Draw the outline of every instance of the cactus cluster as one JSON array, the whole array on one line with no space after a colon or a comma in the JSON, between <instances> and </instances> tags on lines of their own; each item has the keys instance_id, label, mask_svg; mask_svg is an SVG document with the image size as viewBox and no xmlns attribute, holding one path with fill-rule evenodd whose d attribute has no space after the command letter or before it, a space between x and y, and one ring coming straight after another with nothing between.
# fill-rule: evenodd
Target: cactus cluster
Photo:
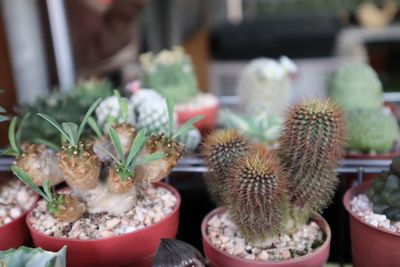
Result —
<instances>
[{"instance_id":1,"label":"cactus cluster","mask_svg":"<svg viewBox=\"0 0 400 267\"><path fill-rule=\"evenodd\" d=\"M159 181L169 174L184 150L184 145L178 142L177 138L193 128L193 124L202 118L201 116L193 118L176 130L173 127L173 100L168 96L167 107L169 120L167 132L147 137L145 129L137 131L132 124L115 122L107 126L108 136L102 136L100 128L91 116L101 99L96 100L90 107L79 125L72 122L58 122L49 115L41 113L37 114L60 133L63 144L56 153L44 154L47 150L32 144L22 148L17 141L18 137L16 130L16 118L12 120L9 134L11 147L8 152L16 157L12 170L16 176L44 198L47 203L47 211L56 218L65 222L72 222L80 218L85 212L92 213L107 212L114 215L122 214L133 208L136 203L136 192L137 186ZM53 175L46 175L46 171L49 167L54 165L73 192L69 194L64 194L52 191L52 185L58 183L55 179L49 180ZM82 133L88 123L99 136L86 139L82 138ZM108 157L98 156L98 151L102 152ZM35 169L26 163L35 163ZM45 156L52 155L51 159ZM43 185L43 189L38 187Z\"/></svg>"},{"instance_id":2,"label":"cactus cluster","mask_svg":"<svg viewBox=\"0 0 400 267\"><path fill-rule=\"evenodd\" d=\"M155 55L151 52L140 55L140 60L142 67L142 80L144 88L151 88L157 91L164 96L171 95L176 102L179 103L187 102L198 93L198 85L192 62L189 55L187 55L182 47L174 47L170 50L164 50Z\"/></svg>"},{"instance_id":3,"label":"cactus cluster","mask_svg":"<svg viewBox=\"0 0 400 267\"><path fill-rule=\"evenodd\" d=\"M400 157L393 158L393 160L389 171L381 174L379 177L372 182L372 186L369 191L368 194L369 199L373 202L373 212L386 215L388 219L395 221L400 221Z\"/></svg>"},{"instance_id":4,"label":"cactus cluster","mask_svg":"<svg viewBox=\"0 0 400 267\"><path fill-rule=\"evenodd\" d=\"M291 233L306 222L311 217L322 210L328 203L333 195L337 180L336 168L343 153L345 134L343 112L336 106L329 101L313 100L298 104L290 108L287 115L279 142L280 146L276 154L266 151L266 149L250 145L242 135L231 130L219 130L211 134L205 141L203 152L206 157L206 163L210 170L206 177L206 181L212 179L208 184L209 190L221 200L217 204L226 206L232 218L239 228L244 237L250 242L257 244L282 232ZM232 146L232 139L235 141Z\"/></svg>"},{"instance_id":5,"label":"cactus cluster","mask_svg":"<svg viewBox=\"0 0 400 267\"><path fill-rule=\"evenodd\" d=\"M377 74L369 65L363 64L350 64L342 67L333 76L329 86L329 94L345 111L348 137L347 138L348 148L353 151L360 153L386 153L393 149L396 140L399 134L399 129L394 115L383 107L383 92L382 85Z\"/></svg>"}]
</instances>

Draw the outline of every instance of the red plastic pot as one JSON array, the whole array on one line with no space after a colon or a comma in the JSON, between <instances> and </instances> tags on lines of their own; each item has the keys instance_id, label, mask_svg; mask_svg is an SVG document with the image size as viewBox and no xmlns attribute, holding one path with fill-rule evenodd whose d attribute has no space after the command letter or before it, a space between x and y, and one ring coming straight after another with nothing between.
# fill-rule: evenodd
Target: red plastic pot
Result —
<instances>
[{"instance_id":1,"label":"red plastic pot","mask_svg":"<svg viewBox=\"0 0 400 267\"><path fill-rule=\"evenodd\" d=\"M29 210L18 217L9 223L4 225L0 227L0 251L5 250L12 248L17 248L21 246L29 246L32 244L32 240L29 231L25 222L26 216L28 214ZM33 209L38 199L38 196L36 196L36 199L32 206Z\"/></svg>"},{"instance_id":2,"label":"red plastic pot","mask_svg":"<svg viewBox=\"0 0 400 267\"><path fill-rule=\"evenodd\" d=\"M386 230L375 227L364 222L352 212L350 202L353 197L367 192L370 186L370 183L366 183L353 187L347 191L344 197L343 202L346 209L350 215L350 226L352 247L353 263L355 267L375 267L379 266L390 267L398 267L400 264L400 253L399 249L400 241L400 235Z\"/></svg>"},{"instance_id":3,"label":"red plastic pot","mask_svg":"<svg viewBox=\"0 0 400 267\"><path fill-rule=\"evenodd\" d=\"M204 115L205 117L201 120L194 124L194 125L200 132L205 133L215 128L216 124L219 107L218 103L214 106L206 107L193 110L178 110L177 113L178 121L179 125L181 125L190 119L196 116L200 115Z\"/></svg>"},{"instance_id":4,"label":"red plastic pot","mask_svg":"<svg viewBox=\"0 0 400 267\"><path fill-rule=\"evenodd\" d=\"M269 262L248 260L235 256L231 255L224 251L214 246L211 242L206 232L208 221L214 216L224 212L224 208L217 208L208 214L204 219L201 226L203 246L204 253L209 260L212 267L289 267L320 267L324 266L328 259L329 255L331 235L331 231L327 222L319 215L314 220L321 228L326 235L326 240L320 247L310 254L293 259L275 262Z\"/></svg>"},{"instance_id":5,"label":"red plastic pot","mask_svg":"<svg viewBox=\"0 0 400 267\"><path fill-rule=\"evenodd\" d=\"M173 211L161 221L143 229L134 232L112 237L95 240L85 240L61 238L52 237L39 232L32 227L29 221L30 213L28 215L26 220L34 242L35 246L51 251L59 251L63 246L67 245L67 265L73 267L117 267L124 266L145 267L150 266L153 258L159 245L161 238L175 238L178 228L179 219L180 195L174 188L166 184L160 183L154 184L159 187L164 187L173 193L177 199L177 204Z\"/></svg>"}]
</instances>

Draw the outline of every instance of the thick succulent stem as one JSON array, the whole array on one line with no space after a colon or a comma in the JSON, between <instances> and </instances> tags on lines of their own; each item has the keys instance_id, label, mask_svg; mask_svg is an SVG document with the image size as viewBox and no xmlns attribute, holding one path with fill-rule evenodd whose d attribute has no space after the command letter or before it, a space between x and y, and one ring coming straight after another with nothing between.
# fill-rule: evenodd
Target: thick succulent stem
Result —
<instances>
[{"instance_id":1,"label":"thick succulent stem","mask_svg":"<svg viewBox=\"0 0 400 267\"><path fill-rule=\"evenodd\" d=\"M280 145L278 153L288 178L288 190L295 215L297 225L305 223L314 213L318 212L328 204L332 197L338 181L335 169L339 165L339 161L345 151L343 149L345 137L344 116L342 111L334 104L329 101L314 100L304 102L296 105L289 110L280 140Z\"/></svg>"},{"instance_id":2,"label":"thick succulent stem","mask_svg":"<svg viewBox=\"0 0 400 267\"><path fill-rule=\"evenodd\" d=\"M60 195L54 196L54 201L48 203L47 207L51 214L56 218L64 222L68 223L73 222L77 220L82 216L86 209L85 204L81 202L73 196L65 194L67 195ZM55 206L51 206L54 202Z\"/></svg>"}]
</instances>

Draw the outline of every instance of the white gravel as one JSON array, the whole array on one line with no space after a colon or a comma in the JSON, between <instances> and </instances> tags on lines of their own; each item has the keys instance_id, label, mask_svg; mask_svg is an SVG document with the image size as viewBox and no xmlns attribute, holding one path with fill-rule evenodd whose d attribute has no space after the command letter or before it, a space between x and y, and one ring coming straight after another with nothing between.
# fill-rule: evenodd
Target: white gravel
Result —
<instances>
[{"instance_id":1,"label":"white gravel","mask_svg":"<svg viewBox=\"0 0 400 267\"><path fill-rule=\"evenodd\" d=\"M224 214L214 216L209 221L207 227L207 233L213 245L232 255L250 260L265 261L279 261L305 255L311 252L325 240L324 234L316 223L312 222L307 225L305 225L297 232L291 236L287 235L281 235L271 240L267 246L262 248L250 245L241 235L237 227L230 219L228 213L222 213Z\"/></svg>"},{"instance_id":2,"label":"white gravel","mask_svg":"<svg viewBox=\"0 0 400 267\"><path fill-rule=\"evenodd\" d=\"M369 200L368 196L364 194L360 194L360 195L353 197L350 203L351 205L352 212L359 217L366 223L376 227L400 234L400 221L391 221L383 214L378 214L373 212L373 203Z\"/></svg>"},{"instance_id":3,"label":"white gravel","mask_svg":"<svg viewBox=\"0 0 400 267\"><path fill-rule=\"evenodd\" d=\"M177 104L175 109L179 112L192 111L200 109L213 107L218 105L218 101L217 97L212 94L208 93L199 93L193 98L188 102L186 103Z\"/></svg>"},{"instance_id":4,"label":"white gravel","mask_svg":"<svg viewBox=\"0 0 400 267\"><path fill-rule=\"evenodd\" d=\"M56 219L49 214L46 209L46 204L44 200L39 201L38 206L33 210L30 222L35 229L47 235L58 237L84 240L106 238L132 232L142 229L160 221L173 211L176 205L177 201L176 197L168 190L162 187L147 186L147 188L138 188L138 202L136 207L128 212L121 216L117 216L111 215L106 212L93 214L85 213L82 218L72 223L65 223Z\"/></svg>"},{"instance_id":5,"label":"white gravel","mask_svg":"<svg viewBox=\"0 0 400 267\"><path fill-rule=\"evenodd\" d=\"M15 219L22 215L25 211L31 208L35 200L35 193L31 190L23 183L16 179L10 179L4 182L0 181L0 226L2 226L13 221Z\"/></svg>"}]
</instances>

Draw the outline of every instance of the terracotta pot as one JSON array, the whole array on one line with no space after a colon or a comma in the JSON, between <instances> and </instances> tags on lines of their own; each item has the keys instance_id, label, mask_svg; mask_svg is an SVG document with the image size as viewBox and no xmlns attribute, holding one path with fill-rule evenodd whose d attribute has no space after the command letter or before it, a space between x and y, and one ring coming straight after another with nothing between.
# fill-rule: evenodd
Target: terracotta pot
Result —
<instances>
[{"instance_id":1,"label":"terracotta pot","mask_svg":"<svg viewBox=\"0 0 400 267\"><path fill-rule=\"evenodd\" d=\"M208 221L214 216L225 211L221 208L217 208L208 214L203 220L201 228L202 233L203 249L205 254L209 260L212 267L289 267L320 267L324 266L328 259L329 255L331 235L331 231L327 222L319 215L314 220L326 234L326 240L320 247L310 254L296 258L288 260L273 262L267 262L248 260L235 256L231 255L216 247L212 244L206 232Z\"/></svg>"},{"instance_id":2,"label":"terracotta pot","mask_svg":"<svg viewBox=\"0 0 400 267\"><path fill-rule=\"evenodd\" d=\"M194 124L194 125L201 133L205 133L215 128L216 124L219 107L218 103L217 105L209 107L201 108L194 110L181 110L177 111L178 123L180 125L181 125L190 119L196 116L200 115L204 115L205 117L201 120Z\"/></svg>"},{"instance_id":3,"label":"terracotta pot","mask_svg":"<svg viewBox=\"0 0 400 267\"><path fill-rule=\"evenodd\" d=\"M26 216L28 214L29 210L18 217L11 222L0 227L0 251L5 250L12 248L17 248L21 246L31 246L32 242L31 236L25 222ZM32 208L34 207L38 199L37 194L34 204L33 202Z\"/></svg>"},{"instance_id":4,"label":"terracotta pot","mask_svg":"<svg viewBox=\"0 0 400 267\"><path fill-rule=\"evenodd\" d=\"M399 251L400 239L400 234L393 233L386 230L375 227L364 222L351 211L350 202L353 197L366 192L370 187L370 183L364 183L364 184L356 186L348 190L345 195L343 201L344 205L350 216L350 226L352 246L353 264L357 267L374 267L378 266L391 267L398 267L400 263L400 255Z\"/></svg>"},{"instance_id":5,"label":"terracotta pot","mask_svg":"<svg viewBox=\"0 0 400 267\"><path fill-rule=\"evenodd\" d=\"M134 232L108 238L93 240L85 240L61 238L52 237L39 232L32 227L29 221L30 212L26 220L34 242L35 246L51 251L59 251L65 244L67 247L67 265L75 267L108 267L110 266L117 267L121 266L150 267L153 258L159 245L161 238L175 238L178 228L179 219L180 195L174 188L166 184L160 183L154 184L159 187L164 187L173 193L177 199L177 204L173 211L166 217L159 222L140 230Z\"/></svg>"}]
</instances>

